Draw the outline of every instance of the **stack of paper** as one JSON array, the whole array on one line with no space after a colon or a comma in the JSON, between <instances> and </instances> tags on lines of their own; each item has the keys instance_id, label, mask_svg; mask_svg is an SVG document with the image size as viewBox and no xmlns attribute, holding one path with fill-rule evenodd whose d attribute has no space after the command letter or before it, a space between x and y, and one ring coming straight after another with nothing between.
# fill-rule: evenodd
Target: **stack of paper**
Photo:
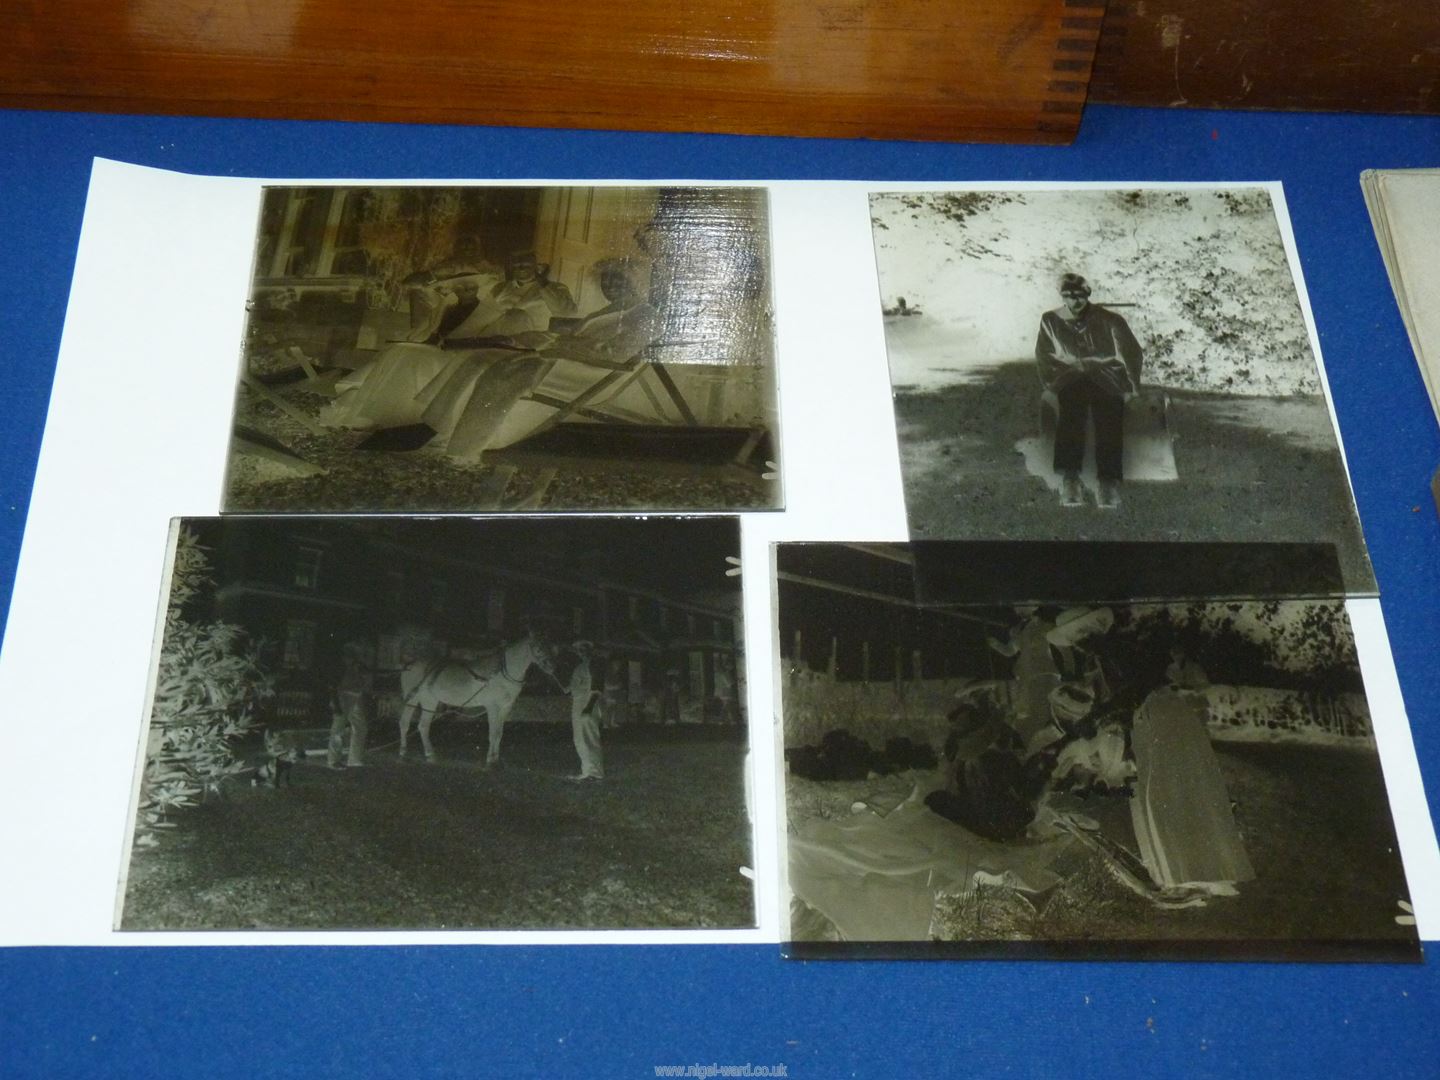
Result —
<instances>
[{"instance_id":1,"label":"stack of paper","mask_svg":"<svg viewBox=\"0 0 1440 1080\"><path fill-rule=\"evenodd\" d=\"M1389 277L1434 409L1440 420L1440 258L1436 258L1435 237L1440 234L1440 168L1407 170L1366 170L1361 177L1361 184Z\"/></svg>"}]
</instances>

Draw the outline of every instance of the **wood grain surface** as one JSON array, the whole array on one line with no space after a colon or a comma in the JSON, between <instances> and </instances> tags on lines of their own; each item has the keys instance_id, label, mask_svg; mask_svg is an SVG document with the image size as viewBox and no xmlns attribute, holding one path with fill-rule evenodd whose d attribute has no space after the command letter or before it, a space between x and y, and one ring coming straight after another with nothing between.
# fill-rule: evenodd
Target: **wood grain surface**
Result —
<instances>
[{"instance_id":1,"label":"wood grain surface","mask_svg":"<svg viewBox=\"0 0 1440 1080\"><path fill-rule=\"evenodd\" d=\"M1433 0L1176 0L1116 0L1109 7L1091 89L1091 100L1123 104L1423 113L1440 113L1440 4Z\"/></svg>"},{"instance_id":2,"label":"wood grain surface","mask_svg":"<svg viewBox=\"0 0 1440 1080\"><path fill-rule=\"evenodd\" d=\"M956 140L1068 142L1078 126L1106 0L631 0L627 3L536 4L509 0L416 0L405 5L362 0L11 0L6 6L11 42L0 68L0 106L83 110Z\"/></svg>"}]
</instances>

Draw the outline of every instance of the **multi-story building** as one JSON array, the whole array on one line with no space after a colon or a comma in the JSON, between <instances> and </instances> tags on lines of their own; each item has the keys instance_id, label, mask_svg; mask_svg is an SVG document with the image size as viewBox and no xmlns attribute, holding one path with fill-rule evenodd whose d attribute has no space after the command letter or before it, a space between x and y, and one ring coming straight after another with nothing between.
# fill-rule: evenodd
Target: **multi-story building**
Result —
<instances>
[{"instance_id":1,"label":"multi-story building","mask_svg":"<svg viewBox=\"0 0 1440 1080\"><path fill-rule=\"evenodd\" d=\"M415 659L473 655L539 628L557 645L590 640L605 665L607 714L613 722L738 722L742 663L738 590L715 568L719 584L677 580L659 584L634 571L647 553L615 554L608 568L592 557L577 564L566 556L578 530L603 527L587 521L511 522L438 521L406 522L233 518L193 524L210 553L216 585L208 616L239 624L264 644L264 657L277 679L276 721L300 726L325 720L346 644L360 644L373 659L381 712L398 709L398 672ZM567 716L561 683L534 669L513 719ZM562 545L547 544L559 529L571 533ZM725 525L717 522L648 523L690 526ZM575 658L561 656L562 675Z\"/></svg>"}]
</instances>

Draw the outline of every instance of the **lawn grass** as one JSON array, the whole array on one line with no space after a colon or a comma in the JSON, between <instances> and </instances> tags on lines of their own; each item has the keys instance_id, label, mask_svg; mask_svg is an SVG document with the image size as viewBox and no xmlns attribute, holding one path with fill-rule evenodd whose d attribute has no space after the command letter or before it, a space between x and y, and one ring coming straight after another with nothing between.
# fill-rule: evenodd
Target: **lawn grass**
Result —
<instances>
[{"instance_id":1,"label":"lawn grass","mask_svg":"<svg viewBox=\"0 0 1440 1080\"><path fill-rule=\"evenodd\" d=\"M738 868L752 865L742 777L745 748L733 734L632 729L606 733L606 781L579 785L563 779L578 768L567 725L534 724L507 728L502 766L482 770L484 727L436 725L440 764L401 764L391 751L376 751L365 768L333 771L309 762L295 766L293 788L231 787L225 797L179 815L157 850L137 852L131 861L122 930L247 929L562 929L753 927L753 890Z\"/></svg>"},{"instance_id":2,"label":"lawn grass","mask_svg":"<svg viewBox=\"0 0 1440 1080\"><path fill-rule=\"evenodd\" d=\"M1375 587L1342 461L1334 448L1317 445L1313 429L1330 423L1323 398L1273 399L1288 415L1312 411L1305 438L1292 437L1234 417L1225 419L1235 398L1211 393L1170 390L1170 413L1179 481L1126 483L1119 511L1103 511L1094 506L1061 509L1055 494L1025 469L1015 441L1038 432L1038 387L1032 361L1000 365L969 382L934 391L897 393L895 401L907 514L914 539L1160 541L1334 543L1349 592L1373 591ZM1255 405L1272 399L1240 399Z\"/></svg>"}]
</instances>

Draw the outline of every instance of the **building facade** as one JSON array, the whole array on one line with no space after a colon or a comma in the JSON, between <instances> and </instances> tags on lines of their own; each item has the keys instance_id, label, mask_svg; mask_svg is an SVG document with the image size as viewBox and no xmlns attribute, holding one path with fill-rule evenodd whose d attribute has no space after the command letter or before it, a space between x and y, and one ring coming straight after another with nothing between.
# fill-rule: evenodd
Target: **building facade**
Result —
<instances>
[{"instance_id":1,"label":"building facade","mask_svg":"<svg viewBox=\"0 0 1440 1080\"><path fill-rule=\"evenodd\" d=\"M399 671L417 659L472 658L537 629L559 648L583 639L592 642L604 670L607 723L739 723L742 671L739 596L644 586L541 559L522 545L491 545L467 554L463 543L415 544L414 528L320 519L306 521L234 518L203 525L200 542L211 551L216 587L209 616L240 625L262 644L265 664L277 676L274 722L287 727L326 723L345 646L360 646L371 660L380 714L399 711ZM532 668L514 720L568 717L562 687L575 655L561 648L559 682Z\"/></svg>"}]
</instances>

